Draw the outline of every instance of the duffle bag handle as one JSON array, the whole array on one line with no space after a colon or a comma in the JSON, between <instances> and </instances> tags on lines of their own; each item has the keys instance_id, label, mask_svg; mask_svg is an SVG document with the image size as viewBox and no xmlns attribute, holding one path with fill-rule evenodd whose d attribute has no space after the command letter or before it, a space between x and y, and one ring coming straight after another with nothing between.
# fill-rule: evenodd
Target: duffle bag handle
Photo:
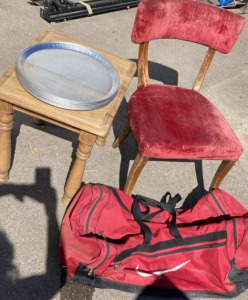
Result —
<instances>
[{"instance_id":1,"label":"duffle bag handle","mask_svg":"<svg viewBox=\"0 0 248 300\"><path fill-rule=\"evenodd\" d=\"M165 210L171 214L172 218L169 224L169 228L171 235L175 238L175 242L179 245L183 245L183 239L177 227L176 222L176 214L175 205L182 197L178 194L172 198L169 193L161 202L142 196L138 195L133 197L133 215L135 220L140 226L144 233L144 239L143 243L138 245L133 248L127 249L120 253L114 258L113 262L116 263L130 256L133 252L140 251L144 251L149 252L150 244L152 237L152 233L149 227L145 222L150 220L149 219L156 214L153 214L154 213L149 214L149 206L160 208L160 210L155 213L160 213ZM146 212L141 212L140 208L140 204L146 208ZM165 199L169 197L168 203L165 203Z\"/></svg>"},{"instance_id":2,"label":"duffle bag handle","mask_svg":"<svg viewBox=\"0 0 248 300\"><path fill-rule=\"evenodd\" d=\"M140 226L144 233L144 239L143 243L133 248L127 249L120 253L114 258L113 262L116 263L130 256L133 252L140 251L144 251L149 252L150 245L149 245L152 239L152 233L150 227L144 222L148 221L157 214L163 211L167 211L171 214L172 218L169 224L169 228L171 235L175 238L175 242L179 245L183 245L183 239L177 227L176 222L176 211L175 207L177 202L181 200L181 197L178 193L175 197L171 197L170 193L166 193L164 197L159 201L146 197L138 195L133 197L133 215L135 220ZM149 214L149 206L160 208L159 212ZM141 212L140 208L140 204L146 208L145 212ZM169 198L168 202L166 203L167 198Z\"/></svg>"},{"instance_id":3,"label":"duffle bag handle","mask_svg":"<svg viewBox=\"0 0 248 300\"><path fill-rule=\"evenodd\" d=\"M176 240L178 244L182 244L183 239L177 227L176 222L176 211L175 206L177 202L181 200L181 196L177 193L173 198L169 193L165 193L166 197L165 198L169 197L168 203L164 201L160 202L150 198L138 195L134 197L133 206L133 212L134 218L139 225L142 229L144 233L144 240L143 244L150 244L152 237L152 233L148 225L143 222L148 221L155 215L163 211L166 211L171 214L172 218L169 224L169 229L171 234ZM161 209L154 214L149 214L149 206ZM140 207L139 203L146 209L144 213L140 211Z\"/></svg>"}]
</instances>

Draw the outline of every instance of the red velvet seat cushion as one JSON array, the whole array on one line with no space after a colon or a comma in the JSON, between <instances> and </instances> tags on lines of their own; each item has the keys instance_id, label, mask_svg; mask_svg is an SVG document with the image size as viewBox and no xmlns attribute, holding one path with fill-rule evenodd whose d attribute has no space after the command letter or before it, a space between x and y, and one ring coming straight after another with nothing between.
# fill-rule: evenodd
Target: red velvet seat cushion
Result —
<instances>
[{"instance_id":1,"label":"red velvet seat cushion","mask_svg":"<svg viewBox=\"0 0 248 300\"><path fill-rule=\"evenodd\" d=\"M243 147L235 134L223 116L214 105L203 96L195 91L175 86L159 84L152 84L146 87L139 87L132 96L128 104L128 112L129 120L132 131L140 152L143 157L183 159L198 159L237 160L243 151Z\"/></svg>"}]
</instances>

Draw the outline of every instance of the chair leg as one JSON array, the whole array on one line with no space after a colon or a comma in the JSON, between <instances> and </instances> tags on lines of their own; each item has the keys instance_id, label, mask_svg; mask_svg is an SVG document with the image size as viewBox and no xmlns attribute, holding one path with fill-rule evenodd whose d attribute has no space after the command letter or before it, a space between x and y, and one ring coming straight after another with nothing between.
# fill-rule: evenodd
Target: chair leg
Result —
<instances>
[{"instance_id":1,"label":"chair leg","mask_svg":"<svg viewBox=\"0 0 248 300\"><path fill-rule=\"evenodd\" d=\"M114 142L112 145L112 147L116 149L116 148L120 146L120 145L127 137L131 132L131 128L129 122L128 122L119 136Z\"/></svg>"},{"instance_id":2,"label":"chair leg","mask_svg":"<svg viewBox=\"0 0 248 300\"><path fill-rule=\"evenodd\" d=\"M134 187L141 172L149 159L150 158L144 157L143 157L138 153L133 164L129 173L127 179L124 189L124 192L130 196L132 193Z\"/></svg>"},{"instance_id":3,"label":"chair leg","mask_svg":"<svg viewBox=\"0 0 248 300\"><path fill-rule=\"evenodd\" d=\"M210 186L209 191L213 191L212 190L219 187L224 178L233 166L234 165L236 161L224 161L226 160L222 161L215 174L212 181Z\"/></svg>"}]
</instances>

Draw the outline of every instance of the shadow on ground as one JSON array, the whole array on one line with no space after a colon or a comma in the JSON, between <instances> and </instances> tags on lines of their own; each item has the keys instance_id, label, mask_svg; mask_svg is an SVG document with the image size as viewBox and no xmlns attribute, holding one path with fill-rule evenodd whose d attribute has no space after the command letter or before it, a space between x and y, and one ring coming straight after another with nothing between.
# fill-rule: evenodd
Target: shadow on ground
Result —
<instances>
[{"instance_id":1,"label":"shadow on ground","mask_svg":"<svg viewBox=\"0 0 248 300\"><path fill-rule=\"evenodd\" d=\"M0 230L0 250L1 264L0 281L1 299L31 299L38 299L45 300L50 299L60 291L60 297L62 300L71 299L92 299L94 289L82 285L78 286L71 283L69 278L61 270L58 258L59 225L56 215L56 207L58 201L55 190L51 185L49 168L40 168L36 170L36 179L33 185L24 185L5 184L1 186L0 196L10 195L15 197L17 201L24 201L24 198L27 196L44 205L48 224L46 258L46 273L41 275L36 275L25 278L20 278L18 271L18 267L14 263L14 254L15 250L4 231Z\"/></svg>"}]
</instances>

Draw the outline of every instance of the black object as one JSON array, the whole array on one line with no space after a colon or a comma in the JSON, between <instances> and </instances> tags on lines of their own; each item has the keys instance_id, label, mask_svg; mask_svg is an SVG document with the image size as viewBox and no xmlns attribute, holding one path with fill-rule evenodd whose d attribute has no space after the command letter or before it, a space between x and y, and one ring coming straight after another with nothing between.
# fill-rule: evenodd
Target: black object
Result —
<instances>
[{"instance_id":1,"label":"black object","mask_svg":"<svg viewBox=\"0 0 248 300\"><path fill-rule=\"evenodd\" d=\"M34 4L35 5L40 6L44 5L44 0L31 0L30 4Z\"/></svg>"},{"instance_id":2,"label":"black object","mask_svg":"<svg viewBox=\"0 0 248 300\"><path fill-rule=\"evenodd\" d=\"M107 12L119 10L125 8L129 8L137 6L141 0L102 0L80 1L76 3L66 0L44 0L44 8L40 8L40 16L48 22L57 22L66 20L84 17L94 14L106 13Z\"/></svg>"}]
</instances>

